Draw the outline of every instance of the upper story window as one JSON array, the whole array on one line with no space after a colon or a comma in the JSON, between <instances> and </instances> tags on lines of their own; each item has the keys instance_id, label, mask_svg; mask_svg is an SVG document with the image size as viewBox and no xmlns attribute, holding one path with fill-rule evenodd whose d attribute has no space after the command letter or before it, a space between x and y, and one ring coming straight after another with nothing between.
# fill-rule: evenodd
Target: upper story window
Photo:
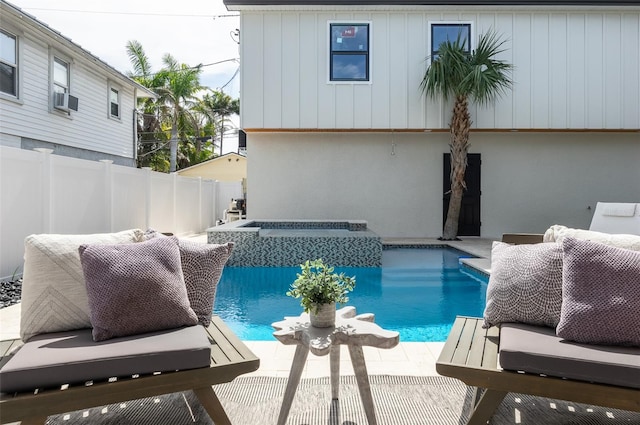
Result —
<instances>
[{"instance_id":1,"label":"upper story window","mask_svg":"<svg viewBox=\"0 0 640 425\"><path fill-rule=\"evenodd\" d=\"M0 92L17 97L18 95L18 61L17 38L16 36L2 30L0 30Z\"/></svg>"},{"instance_id":2,"label":"upper story window","mask_svg":"<svg viewBox=\"0 0 640 425\"><path fill-rule=\"evenodd\" d=\"M330 42L329 73L329 80L333 82L370 82L370 23L329 23Z\"/></svg>"},{"instance_id":3,"label":"upper story window","mask_svg":"<svg viewBox=\"0 0 640 425\"><path fill-rule=\"evenodd\" d=\"M78 98L70 95L71 73L71 66L70 62L52 54L51 66L52 102L54 109L69 113L70 110L78 111Z\"/></svg>"},{"instance_id":4,"label":"upper story window","mask_svg":"<svg viewBox=\"0 0 640 425\"><path fill-rule=\"evenodd\" d=\"M118 89L110 86L109 91L109 113L111 118L120 118L120 93Z\"/></svg>"},{"instance_id":5,"label":"upper story window","mask_svg":"<svg viewBox=\"0 0 640 425\"><path fill-rule=\"evenodd\" d=\"M437 59L440 45L445 41L455 42L459 39L463 44L467 53L471 53L471 38L472 30L470 22L434 22L430 24L430 34L431 42L430 47L432 60Z\"/></svg>"},{"instance_id":6,"label":"upper story window","mask_svg":"<svg viewBox=\"0 0 640 425\"><path fill-rule=\"evenodd\" d=\"M68 93L70 80L69 63L57 57L54 57L53 70L53 89L54 93Z\"/></svg>"}]
</instances>

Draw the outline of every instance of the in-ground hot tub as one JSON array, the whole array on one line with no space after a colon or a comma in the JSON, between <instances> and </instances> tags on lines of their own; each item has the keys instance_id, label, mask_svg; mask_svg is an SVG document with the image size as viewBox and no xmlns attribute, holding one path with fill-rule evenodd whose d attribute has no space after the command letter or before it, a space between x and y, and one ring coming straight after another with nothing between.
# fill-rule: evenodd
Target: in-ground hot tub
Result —
<instances>
[{"instance_id":1,"label":"in-ground hot tub","mask_svg":"<svg viewBox=\"0 0 640 425\"><path fill-rule=\"evenodd\" d=\"M328 264L335 266L370 267L380 267L382 260L382 242L379 236L367 228L366 221L356 220L240 220L207 229L208 243L219 243L234 242L235 246L227 265L243 267L254 266L297 266L307 260L321 258Z\"/></svg>"}]
</instances>

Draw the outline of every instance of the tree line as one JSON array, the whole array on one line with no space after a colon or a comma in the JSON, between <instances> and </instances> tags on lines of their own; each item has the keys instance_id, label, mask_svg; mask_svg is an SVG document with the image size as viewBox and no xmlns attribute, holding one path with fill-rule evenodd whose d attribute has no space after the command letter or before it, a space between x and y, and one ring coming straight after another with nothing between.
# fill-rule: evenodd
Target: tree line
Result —
<instances>
[{"instance_id":1,"label":"tree line","mask_svg":"<svg viewBox=\"0 0 640 425\"><path fill-rule=\"evenodd\" d=\"M128 76L157 95L156 99L148 98L139 100L137 126L138 140L137 163L138 167L151 167L154 171L173 172L213 158L215 146L222 150L224 133L230 115L239 114L239 101L222 92L202 86L199 79L202 72L202 65L192 66L180 62L170 54L165 54L162 59L162 68L157 72L153 72L150 61L139 41L132 40L127 43L126 48L133 70Z\"/></svg>"}]
</instances>

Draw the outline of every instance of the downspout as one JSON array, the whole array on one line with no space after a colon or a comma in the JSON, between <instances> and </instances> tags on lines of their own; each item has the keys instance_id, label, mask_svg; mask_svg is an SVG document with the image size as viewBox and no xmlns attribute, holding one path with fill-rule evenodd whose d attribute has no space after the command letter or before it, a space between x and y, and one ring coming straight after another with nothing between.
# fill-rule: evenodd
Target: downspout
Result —
<instances>
[{"instance_id":1,"label":"downspout","mask_svg":"<svg viewBox=\"0 0 640 425\"><path fill-rule=\"evenodd\" d=\"M138 145L137 128L137 119L138 115L137 106L137 88L134 87L134 106L133 110L132 131L133 155L134 162L133 166L137 168L138 162L138 158L137 149Z\"/></svg>"}]
</instances>

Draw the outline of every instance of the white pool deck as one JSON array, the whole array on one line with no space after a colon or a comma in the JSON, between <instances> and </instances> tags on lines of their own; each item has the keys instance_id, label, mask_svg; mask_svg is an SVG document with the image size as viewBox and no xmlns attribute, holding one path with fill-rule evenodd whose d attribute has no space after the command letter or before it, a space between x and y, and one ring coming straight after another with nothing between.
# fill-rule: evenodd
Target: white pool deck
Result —
<instances>
[{"instance_id":1,"label":"white pool deck","mask_svg":"<svg viewBox=\"0 0 640 425\"><path fill-rule=\"evenodd\" d=\"M379 349L364 347L367 370L370 375L436 376L435 363L444 344L440 342L401 342L398 346L391 349ZM260 359L260 368L250 375L287 377L292 363L295 346L285 346L273 339L275 341L245 341L248 346ZM436 239L403 239L384 239L384 244L405 245L424 244L441 245L445 244L472 254L478 258L463 261L474 267L489 272L492 240L476 238L465 238L461 241L443 242ZM0 309L0 340L19 338L20 304ZM309 355L302 378L329 377L329 358ZM354 375L347 348L342 346L340 369L341 375ZM206 243L206 236L198 235L191 238ZM282 319L274 316L274 322ZM368 313L364 311L357 313Z\"/></svg>"}]
</instances>

